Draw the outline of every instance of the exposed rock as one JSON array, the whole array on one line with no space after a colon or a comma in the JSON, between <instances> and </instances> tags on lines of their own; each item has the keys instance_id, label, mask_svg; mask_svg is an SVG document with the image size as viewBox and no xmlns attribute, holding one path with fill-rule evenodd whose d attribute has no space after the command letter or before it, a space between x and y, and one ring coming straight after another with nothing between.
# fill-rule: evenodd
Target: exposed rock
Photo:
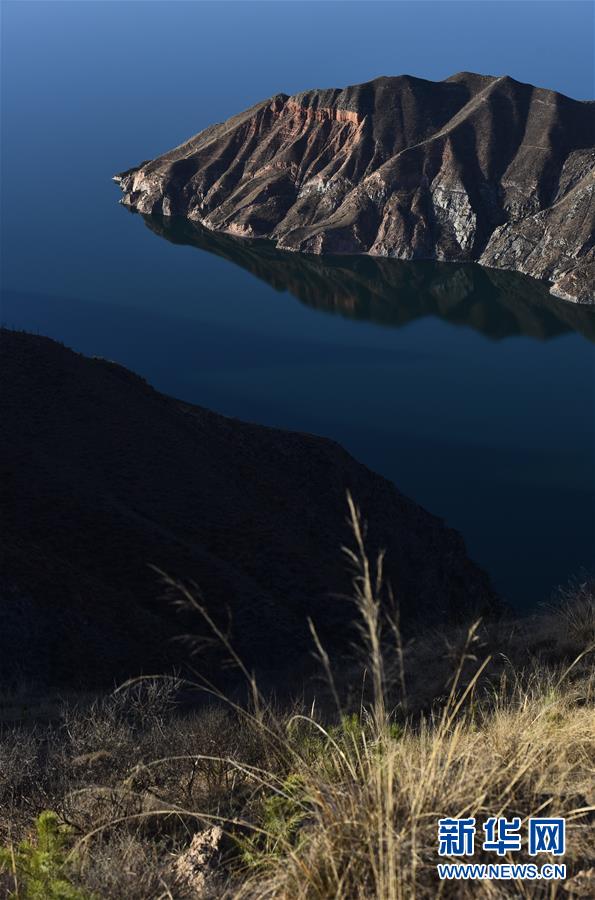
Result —
<instances>
[{"instance_id":1,"label":"exposed rock","mask_svg":"<svg viewBox=\"0 0 595 900\"><path fill-rule=\"evenodd\" d=\"M282 93L204 131L162 156L115 176L124 193L123 202L141 213L183 216L210 229L239 236L272 238L280 248L311 253L360 253L404 259L475 260L489 267L514 269L551 283L554 295L580 303L595 303L593 274L595 206L595 106L508 78L461 73L437 83L407 76L385 77L343 89L313 90L290 97Z\"/></svg>"},{"instance_id":2,"label":"exposed rock","mask_svg":"<svg viewBox=\"0 0 595 900\"><path fill-rule=\"evenodd\" d=\"M216 825L195 834L188 848L178 856L172 866L175 883L197 900L217 896L221 881L218 877L217 866L221 856L224 839L224 833L220 826Z\"/></svg>"},{"instance_id":3,"label":"exposed rock","mask_svg":"<svg viewBox=\"0 0 595 900\"><path fill-rule=\"evenodd\" d=\"M0 679L24 666L30 681L108 681L181 659L181 649L169 639L198 626L196 619L180 620L150 565L199 585L213 615L226 629L228 609L232 639L249 664L268 668L295 667L308 657L312 644L305 618L312 616L329 648L344 646L351 635L352 605L336 596L350 591L350 579L340 547L349 541L345 496L349 488L369 520L369 551L387 548L387 573L402 607L404 623L418 616L436 623L497 605L485 574L468 560L461 536L398 492L391 483L367 469L331 440L243 423L164 396L128 370L106 360L85 358L48 338L0 330L2 361L0 376L2 520L0 572L5 586L0 605ZM29 629L27 621L43 623L43 631ZM213 658L205 651L198 664L211 664Z\"/></svg>"}]
</instances>

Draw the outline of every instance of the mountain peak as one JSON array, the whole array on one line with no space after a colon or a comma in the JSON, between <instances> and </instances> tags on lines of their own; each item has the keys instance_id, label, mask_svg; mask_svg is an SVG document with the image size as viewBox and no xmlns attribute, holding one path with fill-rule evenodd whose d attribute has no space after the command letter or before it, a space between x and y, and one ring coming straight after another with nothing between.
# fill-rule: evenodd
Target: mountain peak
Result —
<instances>
[{"instance_id":1,"label":"mountain peak","mask_svg":"<svg viewBox=\"0 0 595 900\"><path fill-rule=\"evenodd\" d=\"M204 130L174 150L117 176L127 205L143 213L182 216L207 228L243 237L272 239L281 248L311 253L361 253L405 259L474 260L487 266L515 270L552 283L551 293L571 301L593 303L595 206L592 183L595 170L595 111L592 103L573 100L558 93L519 82L507 75L494 76L461 71L437 83L410 75L382 76L361 84L276 95L224 122Z\"/></svg>"}]
</instances>

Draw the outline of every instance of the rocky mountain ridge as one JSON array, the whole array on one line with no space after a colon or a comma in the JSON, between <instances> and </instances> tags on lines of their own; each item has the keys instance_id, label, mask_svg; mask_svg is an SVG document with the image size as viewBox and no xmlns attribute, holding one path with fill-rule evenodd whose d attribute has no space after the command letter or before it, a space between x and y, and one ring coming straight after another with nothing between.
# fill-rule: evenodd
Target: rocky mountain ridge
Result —
<instances>
[{"instance_id":1,"label":"rocky mountain ridge","mask_svg":"<svg viewBox=\"0 0 595 900\"><path fill-rule=\"evenodd\" d=\"M475 260L488 267L511 269L551 282L553 295L580 303L595 303L595 103L577 100L509 78L460 73L437 83L407 76L385 77L343 89L313 90L292 96L279 94L218 125L210 126L177 148L116 176L126 205L142 213L185 217L210 229L244 237L273 239L279 248L315 254L359 253L404 259Z\"/></svg>"}]
</instances>

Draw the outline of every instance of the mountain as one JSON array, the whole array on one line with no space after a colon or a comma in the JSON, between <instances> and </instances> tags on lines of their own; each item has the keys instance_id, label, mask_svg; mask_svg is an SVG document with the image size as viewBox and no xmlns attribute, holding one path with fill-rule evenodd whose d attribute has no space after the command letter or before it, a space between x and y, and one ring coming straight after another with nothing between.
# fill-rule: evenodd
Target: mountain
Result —
<instances>
[{"instance_id":1,"label":"mountain","mask_svg":"<svg viewBox=\"0 0 595 900\"><path fill-rule=\"evenodd\" d=\"M475 260L488 267L511 269L551 282L553 295L580 303L595 303L595 103L579 101L508 78L460 73L438 83L408 76L386 77L341 89L313 90L291 96L280 93L221 123L207 128L168 153L114 176L124 193L123 203L142 213L185 217L207 228L243 237L273 239L279 248L313 254L361 253L402 259Z\"/></svg>"},{"instance_id":2,"label":"mountain","mask_svg":"<svg viewBox=\"0 0 595 900\"><path fill-rule=\"evenodd\" d=\"M595 343L595 306L569 303L552 296L544 283L515 272L487 268L474 263L414 262L367 255L310 255L279 250L269 241L247 240L208 230L196 222L174 217L143 215L144 222L151 231L174 244L189 245L221 257L245 269L279 292L290 292L303 304L320 311L398 328L427 316L435 316L453 325L471 328L494 340L523 336L545 340L575 331Z\"/></svg>"},{"instance_id":3,"label":"mountain","mask_svg":"<svg viewBox=\"0 0 595 900\"><path fill-rule=\"evenodd\" d=\"M0 549L0 679L52 682L105 682L185 658L172 637L201 627L198 619L179 618L151 565L198 586L209 609L250 664L263 668L299 667L308 657L312 646L306 619L312 616L329 650L349 646L354 610L349 600L350 576L340 547L350 542L345 491L350 490L367 518L369 551L387 550L386 571L401 607L404 625L417 618L436 624L499 607L486 575L467 558L462 538L330 440L241 422L160 394L138 376L110 361L84 357L45 337L2 329L0 382L2 506ZM204 650L201 662L210 665L211 651Z\"/></svg>"}]
</instances>

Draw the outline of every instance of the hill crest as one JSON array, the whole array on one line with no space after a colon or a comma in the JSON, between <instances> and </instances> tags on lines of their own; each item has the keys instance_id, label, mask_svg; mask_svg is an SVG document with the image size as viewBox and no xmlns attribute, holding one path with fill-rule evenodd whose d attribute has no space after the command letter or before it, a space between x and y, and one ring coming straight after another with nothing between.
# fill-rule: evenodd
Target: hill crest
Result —
<instances>
[{"instance_id":1,"label":"hill crest","mask_svg":"<svg viewBox=\"0 0 595 900\"><path fill-rule=\"evenodd\" d=\"M360 253L404 259L475 260L488 267L512 269L552 283L552 294L574 302L594 303L595 159L595 105L589 101L580 101L506 77L458 73L438 83L410 76L382 76L366 83L340 88L306 91L290 96L280 93L217 125L210 126L173 150L114 177L124 192L123 203L142 213L185 217L210 229L249 238L270 238L282 249L312 253Z\"/></svg>"}]
</instances>

